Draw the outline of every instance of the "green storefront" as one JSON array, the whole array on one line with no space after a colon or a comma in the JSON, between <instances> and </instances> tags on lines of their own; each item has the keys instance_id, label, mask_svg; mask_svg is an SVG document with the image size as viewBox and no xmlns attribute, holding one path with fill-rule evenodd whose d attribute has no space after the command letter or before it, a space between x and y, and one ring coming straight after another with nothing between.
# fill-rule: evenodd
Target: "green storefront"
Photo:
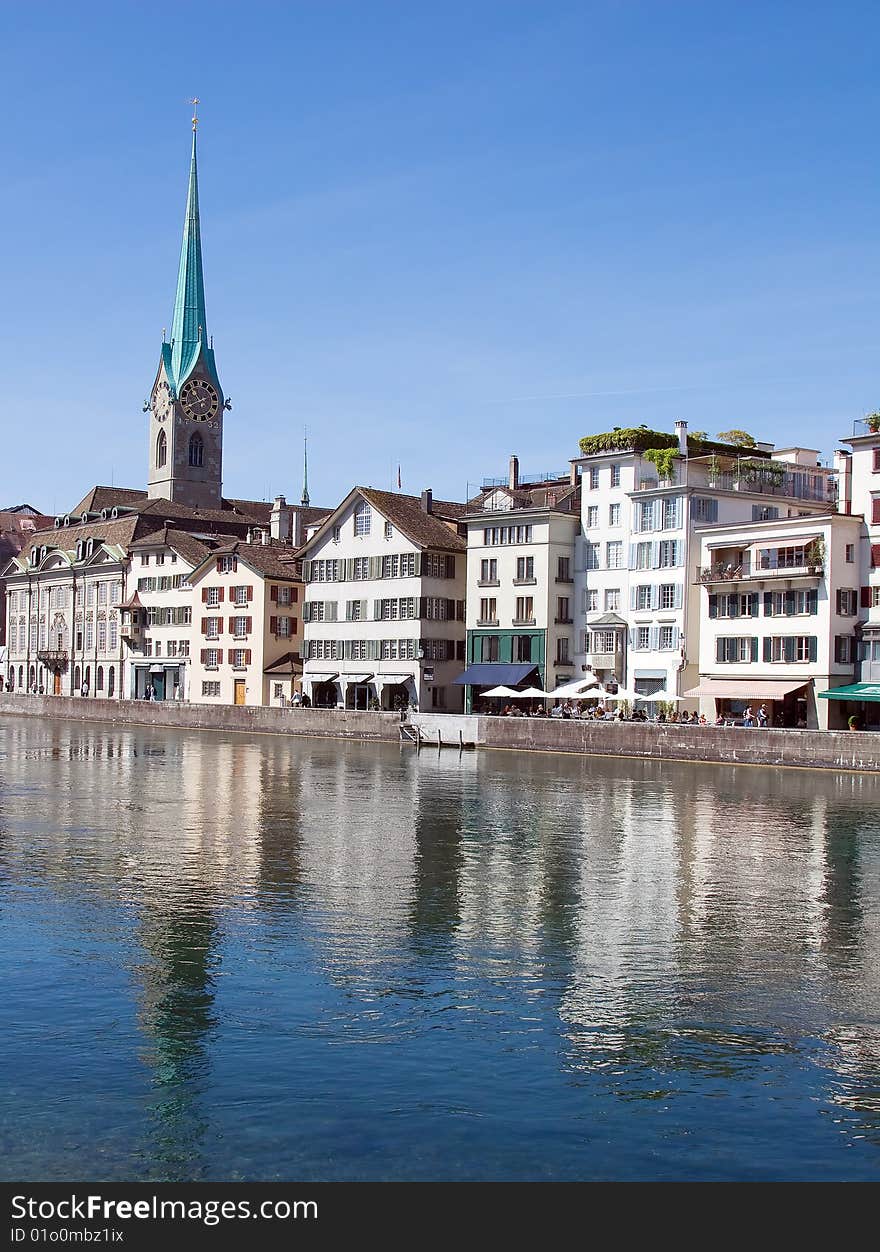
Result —
<instances>
[{"instance_id":1,"label":"green storefront","mask_svg":"<svg viewBox=\"0 0 880 1252\"><path fill-rule=\"evenodd\" d=\"M513 629L509 630L473 630L467 632L467 664L530 664L538 668L538 686L545 686L546 630L533 630ZM466 689L465 711L472 712L475 688L469 684Z\"/></svg>"}]
</instances>

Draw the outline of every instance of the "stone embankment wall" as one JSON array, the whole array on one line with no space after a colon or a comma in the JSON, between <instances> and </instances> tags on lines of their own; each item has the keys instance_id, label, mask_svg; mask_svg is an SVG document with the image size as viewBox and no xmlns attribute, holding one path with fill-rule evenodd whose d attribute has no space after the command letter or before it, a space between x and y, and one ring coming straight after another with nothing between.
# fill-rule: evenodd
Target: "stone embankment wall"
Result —
<instances>
[{"instance_id":1,"label":"stone embankment wall","mask_svg":"<svg viewBox=\"0 0 880 1252\"><path fill-rule=\"evenodd\" d=\"M223 731L276 733L353 739L399 741L399 714L310 709L276 708L267 706L195 705L170 701L126 701L71 697L13 695L0 693L0 713L86 721Z\"/></svg>"},{"instance_id":2,"label":"stone embankment wall","mask_svg":"<svg viewBox=\"0 0 880 1252\"><path fill-rule=\"evenodd\" d=\"M410 721L419 726L425 747L448 746L557 752L624 757L809 768L880 773L880 734L865 732L751 729L543 719L417 714ZM0 714L190 729L287 734L362 740L398 742L400 722L397 714L332 710L192 705L169 702L123 701L0 694Z\"/></svg>"}]
</instances>

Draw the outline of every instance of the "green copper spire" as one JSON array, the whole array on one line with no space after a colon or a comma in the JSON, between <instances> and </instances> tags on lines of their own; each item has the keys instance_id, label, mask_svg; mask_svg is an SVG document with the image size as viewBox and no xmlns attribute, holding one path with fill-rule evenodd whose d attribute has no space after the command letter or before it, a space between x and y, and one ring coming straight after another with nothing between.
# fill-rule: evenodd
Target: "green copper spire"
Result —
<instances>
[{"instance_id":1,"label":"green copper spire","mask_svg":"<svg viewBox=\"0 0 880 1252\"><path fill-rule=\"evenodd\" d=\"M176 385L180 386L195 362L202 340L207 344L206 316L200 230L197 169L196 130L197 120L193 118L192 150L186 212L172 325L172 366Z\"/></svg>"}]
</instances>

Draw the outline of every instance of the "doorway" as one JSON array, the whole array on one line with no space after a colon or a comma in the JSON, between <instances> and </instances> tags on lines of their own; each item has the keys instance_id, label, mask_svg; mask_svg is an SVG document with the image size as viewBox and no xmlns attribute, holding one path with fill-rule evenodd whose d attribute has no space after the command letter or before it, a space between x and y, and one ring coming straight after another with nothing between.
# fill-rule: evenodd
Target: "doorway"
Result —
<instances>
[{"instance_id":1,"label":"doorway","mask_svg":"<svg viewBox=\"0 0 880 1252\"><path fill-rule=\"evenodd\" d=\"M237 706L246 704L246 684L245 680L237 679L234 682L234 704Z\"/></svg>"},{"instance_id":2,"label":"doorway","mask_svg":"<svg viewBox=\"0 0 880 1252\"><path fill-rule=\"evenodd\" d=\"M53 691L54 695L59 696L62 694L62 676L60 670L55 670L53 676Z\"/></svg>"},{"instance_id":3,"label":"doorway","mask_svg":"<svg viewBox=\"0 0 880 1252\"><path fill-rule=\"evenodd\" d=\"M165 700L165 673L150 674L150 680L153 691L153 700Z\"/></svg>"}]
</instances>

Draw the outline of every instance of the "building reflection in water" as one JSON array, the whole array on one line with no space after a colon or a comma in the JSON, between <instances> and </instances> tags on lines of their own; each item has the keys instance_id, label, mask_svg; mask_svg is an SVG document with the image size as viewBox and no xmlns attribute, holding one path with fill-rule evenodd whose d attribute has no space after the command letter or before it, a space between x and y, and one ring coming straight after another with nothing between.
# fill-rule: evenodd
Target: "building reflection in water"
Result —
<instances>
[{"instance_id":1,"label":"building reflection in water","mask_svg":"<svg viewBox=\"0 0 880 1252\"><path fill-rule=\"evenodd\" d=\"M223 978L245 979L256 939L270 971L248 1008L250 1032L304 1028L292 990L304 968L343 995L322 1037L379 1041L427 1026L422 1015L453 1012L458 1023L491 1015L515 1046L530 1047L530 1032L550 1032L560 1068L574 1094L599 1081L618 1098L675 1097L691 1081L772 1080L774 1058L802 1050L806 1004L817 1092L838 1112L843 1133L880 1140L880 1032L876 1019L880 974L878 781L869 777L490 753L416 752L384 745L182 734L16 722L8 725L0 804L0 873L8 880L46 884L61 897L120 905L123 913L100 921L124 934L148 1088L142 1153L161 1177L196 1177L218 1134L206 1092L213 1081L218 1031L239 1028Z\"/></svg>"}]
</instances>

